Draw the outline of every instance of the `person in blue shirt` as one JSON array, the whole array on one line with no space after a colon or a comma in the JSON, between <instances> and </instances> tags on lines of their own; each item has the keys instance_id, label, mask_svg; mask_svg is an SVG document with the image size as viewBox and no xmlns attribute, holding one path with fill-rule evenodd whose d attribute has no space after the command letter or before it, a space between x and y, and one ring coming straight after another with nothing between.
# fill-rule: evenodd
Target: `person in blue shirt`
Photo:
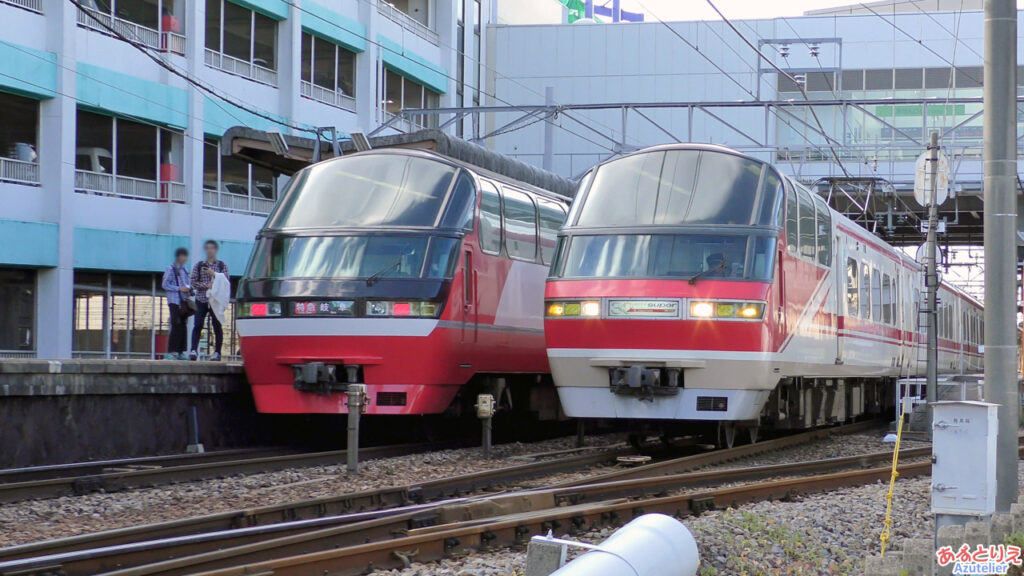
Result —
<instances>
[{"instance_id":1,"label":"person in blue shirt","mask_svg":"<svg viewBox=\"0 0 1024 576\"><path fill-rule=\"evenodd\" d=\"M188 314L185 313L186 300L191 298L190 276L187 264L189 253L186 248L180 247L175 252L175 260L164 272L162 283L162 287L165 291L169 308L170 322L170 331L166 359L187 360L185 352L187 347L186 337Z\"/></svg>"}]
</instances>

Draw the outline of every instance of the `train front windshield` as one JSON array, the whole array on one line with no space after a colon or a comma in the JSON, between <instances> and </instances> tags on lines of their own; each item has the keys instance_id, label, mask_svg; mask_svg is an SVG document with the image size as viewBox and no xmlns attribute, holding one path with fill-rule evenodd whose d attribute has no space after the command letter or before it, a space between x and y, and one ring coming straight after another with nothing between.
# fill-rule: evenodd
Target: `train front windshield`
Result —
<instances>
[{"instance_id":1,"label":"train front windshield","mask_svg":"<svg viewBox=\"0 0 1024 576\"><path fill-rule=\"evenodd\" d=\"M251 262L247 277L273 279L304 278L329 279L380 278L395 279L409 278L438 279L450 277L455 264L462 230L470 223L475 188L472 179L449 164L422 157L385 153L372 153L341 158L314 165L296 174L277 209L271 216Z\"/></svg>"},{"instance_id":2,"label":"train front windshield","mask_svg":"<svg viewBox=\"0 0 1024 576\"><path fill-rule=\"evenodd\" d=\"M674 149L633 154L600 166L584 185L559 246L558 257L552 269L553 277L570 278L606 277L611 278L723 278L765 281L772 276L783 194L781 177L770 167L759 161L722 151L702 149Z\"/></svg>"}]
</instances>

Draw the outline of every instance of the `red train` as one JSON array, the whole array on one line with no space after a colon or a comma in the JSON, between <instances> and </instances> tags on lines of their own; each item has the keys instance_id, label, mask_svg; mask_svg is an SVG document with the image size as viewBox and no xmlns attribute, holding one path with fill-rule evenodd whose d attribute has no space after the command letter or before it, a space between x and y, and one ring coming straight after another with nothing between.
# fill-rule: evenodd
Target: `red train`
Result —
<instances>
[{"instance_id":1,"label":"red train","mask_svg":"<svg viewBox=\"0 0 1024 576\"><path fill-rule=\"evenodd\" d=\"M315 164L297 173L261 232L248 269L238 289L238 327L242 357L258 410L267 413L346 413L345 391L350 382L368 385L368 414L434 414L474 402L476 393L484 391L549 414L558 413L543 341L543 291L546 274L568 203L566 197L431 151L406 149L383 149L349 155Z\"/></svg>"},{"instance_id":2,"label":"red train","mask_svg":"<svg viewBox=\"0 0 1024 576\"><path fill-rule=\"evenodd\" d=\"M658 432L699 423L715 424L721 439L731 444L738 428L756 437L759 427L802 428L843 421L893 405L895 379L925 373L924 326L919 320L924 275L916 262L831 209L818 196L764 162L718 146L681 144L651 148L601 164L583 178L562 233L546 290L545 332L551 368L563 409L569 417L630 419ZM939 310L940 372L976 372L982 370L982 306L952 286L942 285Z\"/></svg>"}]
</instances>

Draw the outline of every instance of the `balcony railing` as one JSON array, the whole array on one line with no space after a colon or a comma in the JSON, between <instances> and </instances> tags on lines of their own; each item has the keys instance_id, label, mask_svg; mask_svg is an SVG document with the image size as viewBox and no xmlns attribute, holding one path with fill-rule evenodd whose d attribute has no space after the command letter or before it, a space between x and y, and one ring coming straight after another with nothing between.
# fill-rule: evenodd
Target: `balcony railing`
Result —
<instances>
[{"instance_id":1,"label":"balcony railing","mask_svg":"<svg viewBox=\"0 0 1024 576\"><path fill-rule=\"evenodd\" d=\"M438 34L427 26L416 20L401 10L384 0L378 0L377 6L378 12L393 21L397 23L407 30L421 37L434 44L439 44L439 38Z\"/></svg>"},{"instance_id":2,"label":"balcony railing","mask_svg":"<svg viewBox=\"0 0 1024 576\"><path fill-rule=\"evenodd\" d=\"M31 350L0 350L0 359L36 358L36 352Z\"/></svg>"},{"instance_id":3,"label":"balcony railing","mask_svg":"<svg viewBox=\"0 0 1024 576\"><path fill-rule=\"evenodd\" d=\"M185 37L179 34L171 32L161 32L121 18L102 12L81 7L78 11L77 21L80 26L106 34L127 38L154 49L184 55L186 46Z\"/></svg>"},{"instance_id":4,"label":"balcony railing","mask_svg":"<svg viewBox=\"0 0 1024 576\"><path fill-rule=\"evenodd\" d=\"M337 91L331 90L306 81L301 81L301 95L310 98L314 100L354 112L356 109L356 100L352 97Z\"/></svg>"},{"instance_id":5,"label":"balcony railing","mask_svg":"<svg viewBox=\"0 0 1024 576\"><path fill-rule=\"evenodd\" d=\"M203 206L209 208L253 215L268 215L277 201L269 199L220 191L212 189L203 189Z\"/></svg>"},{"instance_id":6,"label":"balcony railing","mask_svg":"<svg viewBox=\"0 0 1024 576\"><path fill-rule=\"evenodd\" d=\"M43 13L42 0L0 0L0 3L8 4L41 14Z\"/></svg>"},{"instance_id":7,"label":"balcony railing","mask_svg":"<svg viewBox=\"0 0 1024 576\"><path fill-rule=\"evenodd\" d=\"M228 73L251 79L258 82L272 86L277 86L278 78L277 72L259 65L244 61L210 49L205 49L205 64Z\"/></svg>"},{"instance_id":8,"label":"balcony railing","mask_svg":"<svg viewBox=\"0 0 1024 576\"><path fill-rule=\"evenodd\" d=\"M187 203L187 190L184 184L172 182L162 182L81 170L76 170L75 177L75 190L80 192L154 201L182 203Z\"/></svg>"},{"instance_id":9,"label":"balcony railing","mask_svg":"<svg viewBox=\"0 0 1024 576\"><path fill-rule=\"evenodd\" d=\"M0 158L0 180L15 183L37 185L40 180L39 167L37 163L17 160L9 158Z\"/></svg>"}]
</instances>

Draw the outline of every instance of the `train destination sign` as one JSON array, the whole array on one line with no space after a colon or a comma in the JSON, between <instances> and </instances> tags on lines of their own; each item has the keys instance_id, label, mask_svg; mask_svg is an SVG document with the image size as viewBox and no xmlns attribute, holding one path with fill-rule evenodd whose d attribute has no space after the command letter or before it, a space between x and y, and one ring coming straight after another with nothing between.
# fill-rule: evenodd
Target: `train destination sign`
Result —
<instances>
[{"instance_id":1,"label":"train destination sign","mask_svg":"<svg viewBox=\"0 0 1024 576\"><path fill-rule=\"evenodd\" d=\"M609 315L613 317L657 317L674 318L679 316L679 302L672 300L611 300L609 303Z\"/></svg>"}]
</instances>

